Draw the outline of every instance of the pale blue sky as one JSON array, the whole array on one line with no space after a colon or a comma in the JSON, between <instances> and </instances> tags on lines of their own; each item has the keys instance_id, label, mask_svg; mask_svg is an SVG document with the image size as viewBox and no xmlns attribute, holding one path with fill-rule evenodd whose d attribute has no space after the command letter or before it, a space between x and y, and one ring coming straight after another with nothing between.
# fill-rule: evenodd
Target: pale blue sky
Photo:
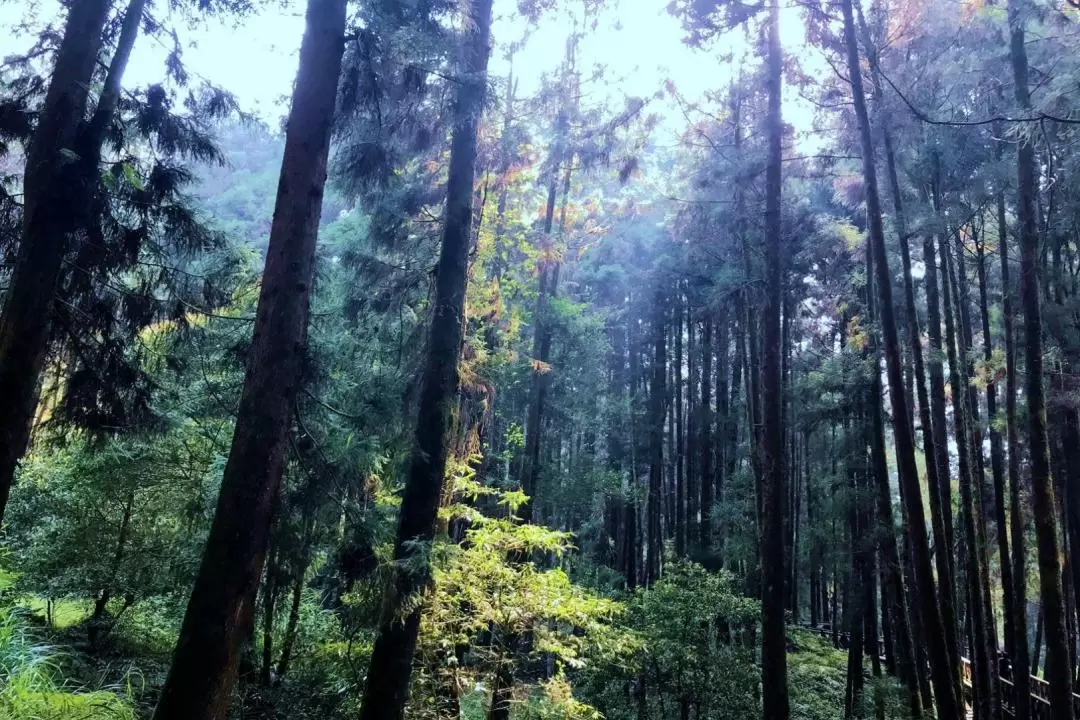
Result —
<instances>
[{"instance_id":1,"label":"pale blue sky","mask_svg":"<svg viewBox=\"0 0 1080 720\"><path fill-rule=\"evenodd\" d=\"M666 12L667 0L616 0L599 17L598 31L585 39L580 51L581 65L587 68L600 61L607 65L606 90L616 103L625 95L652 96L667 79L673 79L683 96L694 101L706 91L726 87L734 65L718 61L716 52L691 49L683 44L680 23ZM296 69L298 49L303 29L303 1L292 0L281 4L271 4L238 26L214 20L191 30L179 18L175 23L184 51L184 60L192 73L234 92L244 106L274 125L284 111ZM514 62L522 96L535 91L541 74L557 67L571 24L564 12L544 18ZM0 41L3 54L24 49L26 42L14 42L10 32L12 25L31 11L43 19L57 13L56 0L0 0ZM152 38L140 38L126 77L126 85L137 86L160 80L167 46ZM525 25L515 14L516 0L495 0L495 42L511 42L521 38ZM783 44L805 65L808 59L800 20L793 9L786 8L782 16ZM810 109L799 105L789 90L785 104L786 119L801 129L809 129ZM741 55L748 51L741 32L735 31L722 41L725 50ZM492 74L505 75L509 66L497 44L490 66ZM669 132L677 132L683 125L682 116L668 107L666 125ZM577 7L575 0L567 0L565 6Z\"/></svg>"}]
</instances>

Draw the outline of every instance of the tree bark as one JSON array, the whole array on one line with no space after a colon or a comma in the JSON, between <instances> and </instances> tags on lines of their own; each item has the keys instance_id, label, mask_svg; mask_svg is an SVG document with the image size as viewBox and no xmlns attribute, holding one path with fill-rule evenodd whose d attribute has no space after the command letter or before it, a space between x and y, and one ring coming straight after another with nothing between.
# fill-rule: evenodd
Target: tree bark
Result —
<instances>
[{"instance_id":1,"label":"tree bark","mask_svg":"<svg viewBox=\"0 0 1080 720\"><path fill-rule=\"evenodd\" d=\"M885 436L882 402L883 389L880 371L880 348L873 334L870 341L872 361L869 405L871 416L870 430L871 470L873 478L881 553L885 564L883 594L888 597L890 619L894 625L895 635L896 670L900 680L906 684L912 717L917 720L924 714L918 679L920 671L916 664L900 555L896 538L886 453ZM870 319L876 322L877 314L874 299L874 253L867 247L867 276L870 280L867 297L867 311Z\"/></svg>"},{"instance_id":2,"label":"tree bark","mask_svg":"<svg viewBox=\"0 0 1080 720\"><path fill-rule=\"evenodd\" d=\"M39 394L39 381L46 359L50 336L52 310L65 256L90 192L80 163L68 161L66 154L78 146L78 132L87 110L88 93L102 41L102 35L111 2L107 0L80 0L71 3L51 79L39 116L39 122L27 149L23 187L22 237L0 316L0 395L5 401L0 407L0 526L6 509L18 462L27 448Z\"/></svg>"},{"instance_id":3,"label":"tree bark","mask_svg":"<svg viewBox=\"0 0 1080 720\"><path fill-rule=\"evenodd\" d=\"M685 467L684 458L684 420L683 397L684 390L683 373L683 297L680 292L679 300L675 305L675 330L674 334L675 356L674 376L675 422L676 483L675 494L675 549L678 556L685 556L687 547L686 487L684 471Z\"/></svg>"},{"instance_id":4,"label":"tree bark","mask_svg":"<svg viewBox=\"0 0 1080 720\"><path fill-rule=\"evenodd\" d=\"M648 491L647 522L647 562L646 585L652 585L660 579L663 544L661 522L662 486L664 467L663 450L664 421L666 392L665 388L666 374L666 292L661 288L657 288L653 300L652 342L653 348L652 377L649 390L649 430L650 471Z\"/></svg>"},{"instance_id":5,"label":"tree bark","mask_svg":"<svg viewBox=\"0 0 1080 720\"><path fill-rule=\"evenodd\" d=\"M783 59L779 31L779 0L770 0L768 7L766 82L768 101L766 131L768 152L765 176L765 301L763 314L762 393L763 441L760 450L764 496L762 540L762 684L767 690L763 697L763 716L765 720L788 720L790 713L787 679L787 657L784 609L784 523L786 498L784 456L781 312L784 298L783 245L781 208L783 131L781 105Z\"/></svg>"},{"instance_id":6,"label":"tree bark","mask_svg":"<svg viewBox=\"0 0 1080 720\"><path fill-rule=\"evenodd\" d=\"M1036 174L1033 140L1023 133L1017 148L1017 209L1021 252L1020 297L1024 314L1031 483L1040 575L1040 583L1047 649L1047 674L1050 685L1051 717L1055 720L1073 720L1072 683L1066 633L1057 522L1055 516L1055 497L1050 472L1043 379L1043 352L1041 302L1038 270L1039 238L1035 212ZM1026 110L1031 108L1025 38L1025 23L1032 6L1025 0L1007 0L1010 32L1010 55L1017 103ZM1023 582L1023 576L1018 576L1017 583Z\"/></svg>"},{"instance_id":7,"label":"tree bark","mask_svg":"<svg viewBox=\"0 0 1080 720\"><path fill-rule=\"evenodd\" d=\"M987 371L986 397L991 453L991 470L994 494L995 520L1002 590L1003 622L1006 654L1011 658L1015 656L1015 613L1011 555L1009 549L1009 528L1007 520L1005 488L1005 465L1003 439L997 424L998 409L997 396L997 376L991 371ZM986 240L985 235L977 245L977 264L981 325L983 340L983 358L989 369L993 360L993 343L991 334L985 246Z\"/></svg>"},{"instance_id":8,"label":"tree bark","mask_svg":"<svg viewBox=\"0 0 1080 720\"><path fill-rule=\"evenodd\" d=\"M227 712L242 643L251 626L255 595L261 575L282 474L289 423L299 385L306 340L317 231L322 204L332 123L344 41L346 0L309 0L298 74L286 135L286 144L248 364L232 442L214 518L196 582L186 612L171 667L154 714L154 720L217 720Z\"/></svg>"},{"instance_id":9,"label":"tree bark","mask_svg":"<svg viewBox=\"0 0 1080 720\"><path fill-rule=\"evenodd\" d=\"M447 439L458 388L458 363L464 331L464 315L472 208L471 200L477 152L477 132L484 104L490 48L492 0L472 0L469 5L469 30L462 46L453 116L453 125L442 245L436 279L436 295L424 370L419 412L406 485L399 514L394 552L395 569L385 600L367 676L361 712L362 720L399 720L404 716L422 608L416 604L402 617L402 607L429 586L431 569L421 557L434 538L435 522L443 488L447 455Z\"/></svg>"},{"instance_id":10,"label":"tree bark","mask_svg":"<svg viewBox=\"0 0 1080 720\"><path fill-rule=\"evenodd\" d=\"M1004 193L998 193L997 208L1002 289L1002 307L1006 364L1006 379L1005 396L1007 463L1010 503L1010 536L1012 543L1012 561L1014 630L1012 664L1013 670L1015 720L1029 720L1031 715L1030 686L1031 667L1027 631L1027 607L1025 531L1020 491L1020 454L1017 418L1017 380L1015 336L1012 299L1013 289L1010 279L1009 243L1007 229Z\"/></svg>"},{"instance_id":11,"label":"tree bark","mask_svg":"<svg viewBox=\"0 0 1080 720\"><path fill-rule=\"evenodd\" d=\"M943 626L935 591L918 472L916 463L913 433L908 412L898 336L892 301L891 278L888 267L870 124L862 85L861 68L851 0L842 0L848 66L856 116L858 120L870 237L879 302L879 314L888 374L898 468L907 508L908 521L912 526L916 576L918 583L927 646L930 650L932 673L939 720L959 720L960 711L953 680L955 666L951 668L945 643Z\"/></svg>"},{"instance_id":12,"label":"tree bark","mask_svg":"<svg viewBox=\"0 0 1080 720\"><path fill-rule=\"evenodd\" d=\"M713 413L710 407L712 392L713 323L711 317L706 317L702 324L702 334L700 339L701 375L701 399L699 407L699 423L698 428L700 433L699 448L700 455L698 488L700 493L700 518L698 540L700 549L704 552L708 552L712 534L711 513L713 501L713 464L714 446L712 428Z\"/></svg>"},{"instance_id":13,"label":"tree bark","mask_svg":"<svg viewBox=\"0 0 1080 720\"><path fill-rule=\"evenodd\" d=\"M946 332L946 347L952 390L955 440L957 448L959 481L961 496L961 519L964 535L969 623L971 628L973 663L973 681L978 708L976 714L982 720L1000 720L1000 707L996 700L996 684L992 681L996 671L994 658L996 654L991 648L984 602L986 589L982 581L981 545L977 529L979 522L979 501L975 490L973 454L967 405L966 379L957 350L957 325L959 298L950 290L949 255L946 240L942 237L939 241L943 284L942 298Z\"/></svg>"}]
</instances>

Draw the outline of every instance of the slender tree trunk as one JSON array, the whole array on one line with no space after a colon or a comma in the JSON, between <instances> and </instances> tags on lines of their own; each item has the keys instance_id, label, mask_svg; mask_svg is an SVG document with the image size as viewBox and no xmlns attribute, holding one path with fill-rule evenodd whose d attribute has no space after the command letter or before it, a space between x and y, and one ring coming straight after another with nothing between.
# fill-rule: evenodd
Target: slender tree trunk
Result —
<instances>
[{"instance_id":1,"label":"slender tree trunk","mask_svg":"<svg viewBox=\"0 0 1080 720\"><path fill-rule=\"evenodd\" d=\"M784 261L781 207L782 177L782 126L781 99L783 62L779 26L779 0L770 0L769 6L766 84L768 97L766 128L768 151L765 184L765 304L763 315L762 399L763 441L760 454L764 494L762 546L762 684L767 690L763 698L763 716L765 720L788 720L790 713L787 679L786 637L784 611L784 527L786 491L785 486L784 450L781 316L784 288Z\"/></svg>"},{"instance_id":2,"label":"slender tree trunk","mask_svg":"<svg viewBox=\"0 0 1080 720\"><path fill-rule=\"evenodd\" d=\"M931 415L938 474L941 481L941 493L940 503L943 532L938 537L937 560L944 627L950 658L954 668L959 668L960 656L956 611L958 606L955 579L953 551L956 546L952 513L952 492L948 452L945 385L943 363L945 352L941 331L942 319L935 245L933 235L925 234L923 244L930 358L929 366ZM934 209L940 213L936 188L933 192ZM949 569L947 575L942 575L942 565ZM943 282L947 282L947 277L942 273Z\"/></svg>"},{"instance_id":3,"label":"slender tree trunk","mask_svg":"<svg viewBox=\"0 0 1080 720\"><path fill-rule=\"evenodd\" d=\"M991 453L991 469L993 481L996 531L1001 578L1003 617L1006 654L1012 659L1015 655L1015 611L1014 606L1015 590L1013 586L1012 561L1009 549L1009 528L1007 520L1005 486L1005 464L1003 440L997 422L998 411L997 396L997 376L991 371L987 376L986 397ZM993 345L991 333L985 250L986 241L985 237L977 245L977 265L982 333L983 337L983 359L989 366L993 359Z\"/></svg>"},{"instance_id":4,"label":"slender tree trunk","mask_svg":"<svg viewBox=\"0 0 1080 720\"><path fill-rule=\"evenodd\" d=\"M23 197L22 237L0 316L0 395L5 401L0 406L0 521L1 525L18 462L26 450L39 395L39 383L49 345L52 310L65 256L73 234L84 217L81 212L92 189L86 186L81 163L68 162L64 151L77 147L77 133L87 111L88 92L102 41L102 34L111 2L107 0L80 0L70 3L64 32L37 125L26 152Z\"/></svg>"},{"instance_id":5,"label":"slender tree trunk","mask_svg":"<svg viewBox=\"0 0 1080 720\"><path fill-rule=\"evenodd\" d=\"M914 719L920 718L923 713L918 677L921 672L916 664L912 633L908 621L909 615L903 580L903 573L893 517L892 495L887 464L882 400L883 390L880 371L880 352L876 338L872 336L870 342L873 362L869 403L871 418L870 428L871 468L873 478L880 545L885 565L885 584L882 591L889 599L889 616L895 628L895 647L898 677L907 685L909 705ZM874 253L867 247L867 276L870 280L867 298L868 316L875 321L877 317L874 296Z\"/></svg>"},{"instance_id":6,"label":"slender tree trunk","mask_svg":"<svg viewBox=\"0 0 1080 720\"><path fill-rule=\"evenodd\" d=\"M1000 720L1000 707L996 700L996 684L991 680L996 673L988 628L989 619L985 615L984 594L987 590L982 584L980 554L981 546L977 529L979 522L979 500L976 496L968 411L966 404L966 381L957 349L958 334L955 320L960 314L953 309L959 304L960 297L956 297L956 303L952 302L954 295L950 290L949 255L946 241L942 238L939 242L942 267L943 309L946 332L946 347L952 390L955 438L957 448L959 481L961 493L961 520L963 527L966 556L968 611L972 642L973 662L973 678L978 704L977 716L981 720Z\"/></svg>"},{"instance_id":7,"label":"slender tree trunk","mask_svg":"<svg viewBox=\"0 0 1080 720\"><path fill-rule=\"evenodd\" d=\"M399 516L394 555L397 569L387 593L367 677L361 713L362 720L399 720L403 717L422 609L414 604L403 617L402 608L429 583L430 569L421 560L422 570L407 566L418 564L416 554L433 541L435 520L442 494L450 413L458 391L458 363L464 331L464 314L472 208L471 199L477 151L477 132L484 103L490 43L492 0L472 0L469 5L469 30L464 40L455 102L442 248L436 278L436 293L413 450Z\"/></svg>"},{"instance_id":8,"label":"slender tree trunk","mask_svg":"<svg viewBox=\"0 0 1080 720\"><path fill-rule=\"evenodd\" d=\"M908 521L912 526L916 577L918 581L926 643L930 653L934 688L939 720L959 720L960 712L953 679L956 666L950 667L941 616L935 591L917 466L915 460L914 438L908 410L897 328L893 308L891 284L878 191L871 129L862 85L861 68L851 0L842 0L849 75L851 79L855 111L858 122L867 199L867 212L879 302L879 314L888 374L899 475L908 509Z\"/></svg>"},{"instance_id":9,"label":"slender tree trunk","mask_svg":"<svg viewBox=\"0 0 1080 720\"><path fill-rule=\"evenodd\" d=\"M663 542L661 531L661 488L664 468L663 453L663 436L666 392L665 388L666 372L666 293L659 287L654 297L652 337L653 352L652 375L649 399L650 405L649 422L650 470L648 494L647 555L647 566L646 585L652 585L660 579Z\"/></svg>"},{"instance_id":10,"label":"slender tree trunk","mask_svg":"<svg viewBox=\"0 0 1080 720\"><path fill-rule=\"evenodd\" d=\"M104 624L108 604L113 596L122 563L126 553L134 507L135 495L133 490L126 495L121 523L119 527L116 545L110 564L107 578L97 597L88 628L88 643L91 648L95 648Z\"/></svg>"},{"instance_id":11,"label":"slender tree trunk","mask_svg":"<svg viewBox=\"0 0 1080 720\"><path fill-rule=\"evenodd\" d=\"M725 464L724 477L729 478L734 476L738 461L739 426L738 419L739 413L735 411L741 393L743 369L745 356L744 337L741 325L736 330L734 352L731 360L732 372L725 422L726 436ZM725 556L725 543L728 528L721 526L718 541L718 553L723 563Z\"/></svg>"},{"instance_id":12,"label":"slender tree trunk","mask_svg":"<svg viewBox=\"0 0 1080 720\"><path fill-rule=\"evenodd\" d=\"M989 569L988 517L993 506L992 489L987 487L983 446L984 442L977 387L970 380L975 374L975 360L973 334L970 312L971 303L966 259L967 251L959 232L955 232L955 260L948 260L950 282L954 283L957 312L956 317L959 322L958 343L959 357L966 360L960 368L966 391L965 417L967 425L976 516L977 557L981 599L983 606L987 647L993 664L999 647ZM970 227L973 242L978 245L980 240L978 227L973 223Z\"/></svg>"},{"instance_id":13,"label":"slender tree trunk","mask_svg":"<svg viewBox=\"0 0 1080 720\"><path fill-rule=\"evenodd\" d=\"M909 388L914 385L918 398L919 418L922 429L924 456L929 492L932 528L940 550L933 555L939 578L952 578L951 557L948 551L951 534L946 518L951 514L951 494L947 462L942 472L939 453L943 436L935 434L935 426L931 413L931 404L926 385L926 377L911 265L910 238L891 134L887 126L882 131L887 173L894 211L894 217L901 253L908 336L913 368L904 385ZM860 6L857 5L858 19L868 53L868 57L875 79L874 101L877 106L881 101L881 89L879 58ZM939 585L941 612L946 628L955 626L955 600L950 579ZM940 376L940 359L936 368ZM941 383L942 404L944 397ZM955 637L951 644L955 647Z\"/></svg>"},{"instance_id":14,"label":"slender tree trunk","mask_svg":"<svg viewBox=\"0 0 1080 720\"><path fill-rule=\"evenodd\" d=\"M266 576L263 588L263 630L262 662L260 670L260 680L265 687L271 685L274 652L273 641L274 622L277 596L277 588L276 577L278 572L277 563L278 553L276 547L270 551L267 563Z\"/></svg>"},{"instance_id":15,"label":"slender tree trunk","mask_svg":"<svg viewBox=\"0 0 1080 720\"><path fill-rule=\"evenodd\" d=\"M615 569L626 574L627 546L630 540L626 532L625 521L627 514L626 508L630 504L625 469L625 431L628 419L622 410L626 400L625 379L627 340L626 328L621 324L611 327L610 383L612 400L620 411L607 431L608 453L608 468L618 475L620 482L618 501L611 510L615 517L616 531L612 534L616 538L615 557Z\"/></svg>"},{"instance_id":16,"label":"slender tree trunk","mask_svg":"<svg viewBox=\"0 0 1080 720\"><path fill-rule=\"evenodd\" d=\"M701 369L701 401L699 407L699 425L700 439L699 443L700 459L699 466L700 518L698 541L701 551L708 551L712 535L711 514L713 499L713 462L714 448L712 428L713 413L710 406L712 391L713 322L710 316L703 319L700 343Z\"/></svg>"},{"instance_id":17,"label":"slender tree trunk","mask_svg":"<svg viewBox=\"0 0 1080 720\"><path fill-rule=\"evenodd\" d=\"M1047 674L1050 685L1051 715L1054 720L1073 720L1072 686L1065 623L1057 523L1055 517L1055 499L1050 473L1043 380L1043 351L1041 305L1038 271L1039 239L1035 213L1036 175L1033 140L1027 135L1020 138L1017 153L1017 176L1019 233L1021 253L1020 296L1024 314L1031 482L1040 574L1040 584L1047 645ZM1017 103L1026 110L1031 107L1024 25L1032 6L1025 0L1009 0L1010 51ZM1023 576L1018 576L1017 583L1023 582Z\"/></svg>"},{"instance_id":18,"label":"slender tree trunk","mask_svg":"<svg viewBox=\"0 0 1080 720\"><path fill-rule=\"evenodd\" d=\"M683 374L683 320L684 314L682 310L684 299L680 292L679 300L675 305L675 331L674 335L675 355L675 382L674 387L675 405L676 499L675 522L675 542L676 554L681 557L685 556L687 547L686 523L686 490L684 470L684 421L683 398L684 389Z\"/></svg>"},{"instance_id":19,"label":"slender tree trunk","mask_svg":"<svg viewBox=\"0 0 1080 720\"><path fill-rule=\"evenodd\" d=\"M698 443L700 438L699 427L700 415L698 408L700 398L697 391L698 385L700 357L697 352L698 338L691 308L688 301L686 314L687 332L687 348L688 376L686 410L687 429L686 434L685 465L687 530L687 547L689 547L697 536L699 525L698 511L700 496L698 485L697 467L699 459Z\"/></svg>"},{"instance_id":20,"label":"slender tree trunk","mask_svg":"<svg viewBox=\"0 0 1080 720\"><path fill-rule=\"evenodd\" d=\"M232 442L214 518L196 582L187 609L171 667L154 714L154 720L215 720L225 716L243 641L250 630L256 589L261 575L282 473L289 422L301 378L318 223L321 210L332 122L344 42L345 0L309 0L298 74L286 136L285 151L247 369ZM465 202L471 209L471 193L465 193Z\"/></svg>"},{"instance_id":21,"label":"slender tree trunk","mask_svg":"<svg viewBox=\"0 0 1080 720\"><path fill-rule=\"evenodd\" d=\"M299 625L300 610L303 593L306 565L298 570L291 589L290 608L276 671L278 678L284 677L290 667Z\"/></svg>"},{"instance_id":22,"label":"slender tree trunk","mask_svg":"<svg viewBox=\"0 0 1080 720\"><path fill-rule=\"evenodd\" d=\"M551 339L547 319L551 298L557 290L558 266L551 237L557 194L558 165L549 184L544 227L544 238L538 263L539 289L534 319L533 351L529 406L526 428L525 463L522 480L522 490L529 499L519 508L519 514L525 522L531 523L533 519L534 498L537 488L541 467L541 440L544 410L548 381Z\"/></svg>"},{"instance_id":23,"label":"slender tree trunk","mask_svg":"<svg viewBox=\"0 0 1080 720\"><path fill-rule=\"evenodd\" d=\"M1006 365L1005 401L1007 458L1010 504L1010 536L1012 544L1013 612L1013 626L1014 630L1012 663L1013 671L1015 720L1029 720L1031 713L1030 690L1030 663L1027 627L1026 560L1023 511L1020 493L1020 454L1017 419L1017 380L1015 338L1012 300L1014 290L1010 281L1009 250L1004 193L999 193L997 200L999 251L1001 261L1002 303Z\"/></svg>"}]
</instances>

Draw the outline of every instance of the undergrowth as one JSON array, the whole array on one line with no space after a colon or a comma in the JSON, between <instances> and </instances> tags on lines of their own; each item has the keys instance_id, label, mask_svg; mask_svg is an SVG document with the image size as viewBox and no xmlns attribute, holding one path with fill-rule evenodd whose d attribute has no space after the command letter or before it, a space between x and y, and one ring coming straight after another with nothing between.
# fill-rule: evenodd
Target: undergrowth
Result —
<instances>
[{"instance_id":1,"label":"undergrowth","mask_svg":"<svg viewBox=\"0 0 1080 720\"><path fill-rule=\"evenodd\" d=\"M26 608L15 605L4 593L11 584L12 577L0 568L0 720L135 720L134 711L120 692L70 687L63 679L62 667L63 655L59 648L46 644L34 628Z\"/></svg>"}]
</instances>

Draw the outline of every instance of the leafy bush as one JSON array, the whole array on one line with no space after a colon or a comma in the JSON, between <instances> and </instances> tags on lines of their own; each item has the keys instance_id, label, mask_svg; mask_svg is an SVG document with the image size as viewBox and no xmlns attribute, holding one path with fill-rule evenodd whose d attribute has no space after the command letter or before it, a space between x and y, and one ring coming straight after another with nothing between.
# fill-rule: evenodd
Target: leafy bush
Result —
<instances>
[{"instance_id":1,"label":"leafy bush","mask_svg":"<svg viewBox=\"0 0 1080 720\"><path fill-rule=\"evenodd\" d=\"M611 720L640 718L643 712L650 718L676 717L683 709L692 710L695 717L754 718L761 716L757 694L759 678L754 651L731 639L732 633L757 618L758 603L735 593L730 574L712 573L692 562L674 562L665 568L665 577L651 588L638 590L628 608L628 625L641 641L641 649L631 663L612 663L584 674L581 696Z\"/></svg>"}]
</instances>

